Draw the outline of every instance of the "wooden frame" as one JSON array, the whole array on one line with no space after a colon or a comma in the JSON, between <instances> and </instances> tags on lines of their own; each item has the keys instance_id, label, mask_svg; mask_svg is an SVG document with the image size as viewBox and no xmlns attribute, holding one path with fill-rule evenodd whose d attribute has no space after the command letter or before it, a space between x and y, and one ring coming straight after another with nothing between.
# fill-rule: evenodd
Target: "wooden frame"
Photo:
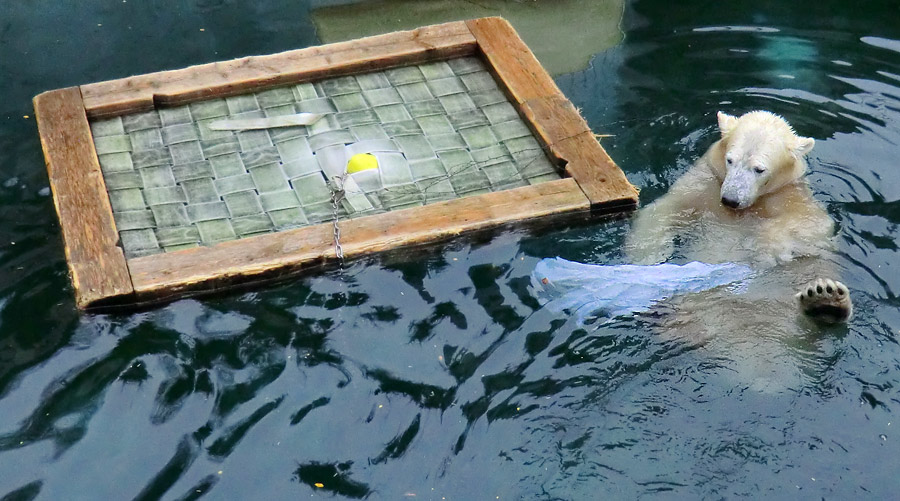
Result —
<instances>
[{"instance_id":1,"label":"wooden frame","mask_svg":"<svg viewBox=\"0 0 900 501\"><path fill-rule=\"evenodd\" d=\"M331 224L322 224L189 249L129 259L124 258L87 118L110 117L216 97L236 95L265 88L479 53L546 150L565 167L566 179L342 221L344 256L351 258L401 246L431 242L467 232L525 220L566 213L611 213L633 209L637 203L637 191L599 144L585 121L559 90L509 24L499 17L449 23L323 46L191 67L46 92L33 99L53 195L60 222L78 307L85 308L171 299L190 292L207 291L278 276L335 259Z\"/></svg>"}]
</instances>

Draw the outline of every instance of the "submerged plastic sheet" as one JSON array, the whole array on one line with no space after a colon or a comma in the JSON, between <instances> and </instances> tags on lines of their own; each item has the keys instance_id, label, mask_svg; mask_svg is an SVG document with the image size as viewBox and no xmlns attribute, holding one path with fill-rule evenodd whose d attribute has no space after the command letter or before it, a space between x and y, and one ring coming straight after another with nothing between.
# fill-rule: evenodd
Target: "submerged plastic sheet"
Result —
<instances>
[{"instance_id":1,"label":"submerged plastic sheet","mask_svg":"<svg viewBox=\"0 0 900 501\"><path fill-rule=\"evenodd\" d=\"M746 279L752 274L750 268L744 265L731 263L713 264L694 262L682 265L669 264L647 265L595 265L572 262L558 257L543 259L537 264L532 275L532 286L540 302L552 311L557 312L567 311L576 316L579 323L592 316L604 316L610 319L647 310L655 303L678 294L694 293Z\"/></svg>"}]
</instances>

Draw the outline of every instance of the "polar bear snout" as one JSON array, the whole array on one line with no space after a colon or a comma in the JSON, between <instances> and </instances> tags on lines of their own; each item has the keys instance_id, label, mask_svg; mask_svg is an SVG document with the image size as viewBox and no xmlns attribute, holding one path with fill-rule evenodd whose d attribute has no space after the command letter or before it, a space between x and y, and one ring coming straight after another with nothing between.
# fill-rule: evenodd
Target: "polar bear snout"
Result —
<instances>
[{"instance_id":1,"label":"polar bear snout","mask_svg":"<svg viewBox=\"0 0 900 501\"><path fill-rule=\"evenodd\" d=\"M745 209L753 205L757 198L758 189L756 177L750 169L737 168L727 172L721 187L721 203L727 207L734 209Z\"/></svg>"},{"instance_id":2,"label":"polar bear snout","mask_svg":"<svg viewBox=\"0 0 900 501\"><path fill-rule=\"evenodd\" d=\"M737 209L740 205L738 201L727 197L728 196L722 196L721 200L722 204L728 207L733 209Z\"/></svg>"}]
</instances>

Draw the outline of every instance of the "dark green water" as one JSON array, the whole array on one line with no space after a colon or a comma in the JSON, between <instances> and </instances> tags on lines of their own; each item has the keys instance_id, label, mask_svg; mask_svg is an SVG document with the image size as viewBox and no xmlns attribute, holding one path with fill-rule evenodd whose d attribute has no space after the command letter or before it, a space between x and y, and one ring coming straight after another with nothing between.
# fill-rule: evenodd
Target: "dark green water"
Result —
<instances>
[{"instance_id":1,"label":"dark green water","mask_svg":"<svg viewBox=\"0 0 900 501\"><path fill-rule=\"evenodd\" d=\"M42 90L253 54L265 54L317 43L305 2L72 2L0 0L0 355L0 495L7 499L285 499L298 497L451 499L748 498L892 498L898 492L900 383L898 238L900 183L900 9L889 2L771 2L685 3L640 0L626 9L624 44L600 54L586 71L556 79L597 131L616 135L604 144L648 202L660 195L715 138L715 110L737 113L759 108L781 113L802 133L818 140L810 159L812 187L840 225L838 267L856 299L856 314L848 327L828 330L774 352L741 343L719 343L717 351L663 341L638 319L579 328L573 321L540 308L526 287L536 260L554 255L596 263L619 263L627 221L534 233L516 232L352 263L344 273L326 272L256 292L213 299L181 301L159 309L127 315L79 315L75 310L29 98Z\"/></svg>"}]
</instances>

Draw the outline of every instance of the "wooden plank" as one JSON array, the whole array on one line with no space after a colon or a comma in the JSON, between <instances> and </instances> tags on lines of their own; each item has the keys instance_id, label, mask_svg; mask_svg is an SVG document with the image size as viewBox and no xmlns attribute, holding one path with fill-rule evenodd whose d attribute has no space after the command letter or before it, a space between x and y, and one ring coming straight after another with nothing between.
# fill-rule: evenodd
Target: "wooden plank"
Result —
<instances>
[{"instance_id":1,"label":"wooden plank","mask_svg":"<svg viewBox=\"0 0 900 501\"><path fill-rule=\"evenodd\" d=\"M342 221L342 246L347 259L394 248L438 241L468 232L558 214L590 211L590 203L573 179L562 180L432 204L420 207ZM335 259L331 223L222 243L212 247L198 248L130 259L129 264L138 300L150 301L195 290L209 290L278 276Z\"/></svg>"},{"instance_id":2,"label":"wooden plank","mask_svg":"<svg viewBox=\"0 0 900 501\"><path fill-rule=\"evenodd\" d=\"M497 17L490 17L465 21L478 44L481 53L499 80L505 84L510 98L517 103L523 103L532 99L561 94L557 86L518 35L513 27L504 19Z\"/></svg>"},{"instance_id":3,"label":"wooden plank","mask_svg":"<svg viewBox=\"0 0 900 501\"><path fill-rule=\"evenodd\" d=\"M588 126L507 22L499 17L452 23L266 56L252 57L98 83L43 94L34 99L55 200L63 231L78 306L83 307L112 299L152 301L274 278L335 259L330 223L233 241L207 247L124 260L86 118L142 111L161 105L177 105L208 98L241 94L262 88L474 54L479 51L523 117L551 155L565 163L569 179L444 202L416 208L342 221L344 255L351 258L399 247L434 242L468 232L560 214L619 211L636 206L637 192L595 139Z\"/></svg>"},{"instance_id":4,"label":"wooden plank","mask_svg":"<svg viewBox=\"0 0 900 501\"><path fill-rule=\"evenodd\" d=\"M346 256L354 256L449 238L470 231L564 213L581 211L585 212L590 209L589 201L572 179L561 179L556 181L442 202L418 208L392 212L368 218L352 219L340 225L345 236L342 245Z\"/></svg>"},{"instance_id":5,"label":"wooden plank","mask_svg":"<svg viewBox=\"0 0 900 501\"><path fill-rule=\"evenodd\" d=\"M118 237L107 192L97 157L79 89L74 87L44 93L34 98L35 111L54 201L63 234L65 251L78 307L83 308L108 298L131 294L133 290L123 252L117 245Z\"/></svg>"},{"instance_id":6,"label":"wooden plank","mask_svg":"<svg viewBox=\"0 0 900 501\"><path fill-rule=\"evenodd\" d=\"M573 137L561 140L550 146L551 154L566 161L565 170L578 184L592 204L592 210L596 212L606 212L618 210L627 210L636 207L638 200L638 191L627 179L624 174L601 146L592 132L588 131Z\"/></svg>"},{"instance_id":7,"label":"wooden plank","mask_svg":"<svg viewBox=\"0 0 900 501\"><path fill-rule=\"evenodd\" d=\"M597 141L585 120L559 89L509 23L501 18L494 17L470 20L467 24L478 43L481 52L496 76L506 88L507 94L518 106L520 112L537 136L554 156L566 162L566 172L575 180L590 200L594 211L603 212L633 208L637 203L637 189L627 181L623 173Z\"/></svg>"},{"instance_id":8,"label":"wooden plank","mask_svg":"<svg viewBox=\"0 0 900 501\"><path fill-rule=\"evenodd\" d=\"M128 261L138 301L142 302L173 298L191 291L221 289L241 283L272 278L324 263L329 253L333 254L333 237L331 224L321 224L302 228L220 243L211 247L200 247L173 252L133 258Z\"/></svg>"},{"instance_id":9,"label":"wooden plank","mask_svg":"<svg viewBox=\"0 0 900 501\"><path fill-rule=\"evenodd\" d=\"M382 69L432 60L458 57L475 53L476 47L475 39L464 22L454 22L407 31L398 32L323 46L289 51L272 55L250 57L90 84L82 86L86 111L91 118L150 110L156 105L176 105L203 99L235 95L267 87Z\"/></svg>"},{"instance_id":10,"label":"wooden plank","mask_svg":"<svg viewBox=\"0 0 900 501\"><path fill-rule=\"evenodd\" d=\"M535 134L545 145L549 146L591 130L589 126L569 100L562 93L543 97L537 97L520 104L520 109L525 119Z\"/></svg>"}]
</instances>

